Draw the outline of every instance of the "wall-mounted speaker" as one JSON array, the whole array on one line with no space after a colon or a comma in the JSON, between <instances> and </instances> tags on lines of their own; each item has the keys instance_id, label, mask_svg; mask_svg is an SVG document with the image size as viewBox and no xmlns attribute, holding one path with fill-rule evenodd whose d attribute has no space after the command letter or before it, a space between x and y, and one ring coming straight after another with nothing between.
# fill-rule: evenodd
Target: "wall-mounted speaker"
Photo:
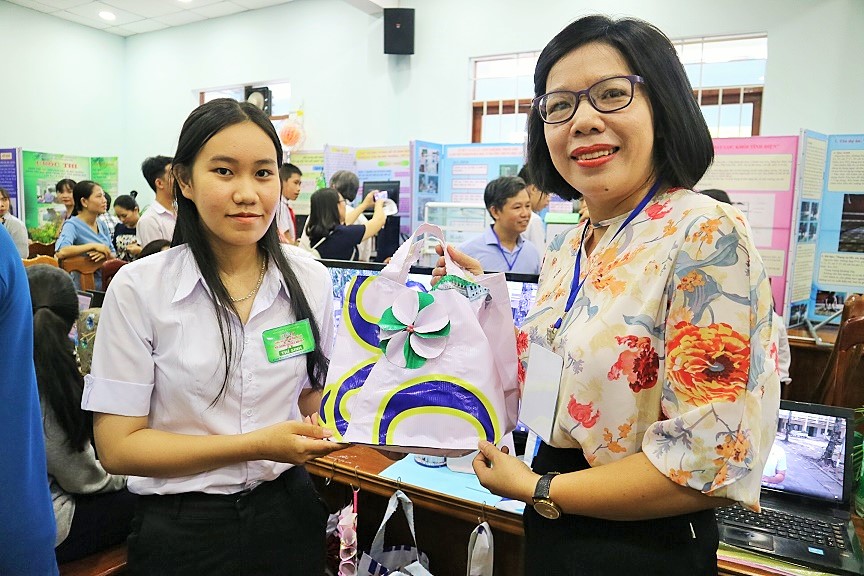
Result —
<instances>
[{"instance_id":1,"label":"wall-mounted speaker","mask_svg":"<svg viewBox=\"0 0 864 576\"><path fill-rule=\"evenodd\" d=\"M260 109L264 111L267 116L272 116L272 95L271 90L267 87L262 86L260 87L246 86L244 89L244 97L247 102L251 103Z\"/></svg>"},{"instance_id":2,"label":"wall-mounted speaker","mask_svg":"<svg viewBox=\"0 0 864 576\"><path fill-rule=\"evenodd\" d=\"M386 8L383 10L384 16L384 54L396 54L409 55L414 54L414 34L415 12L414 8Z\"/></svg>"}]
</instances>

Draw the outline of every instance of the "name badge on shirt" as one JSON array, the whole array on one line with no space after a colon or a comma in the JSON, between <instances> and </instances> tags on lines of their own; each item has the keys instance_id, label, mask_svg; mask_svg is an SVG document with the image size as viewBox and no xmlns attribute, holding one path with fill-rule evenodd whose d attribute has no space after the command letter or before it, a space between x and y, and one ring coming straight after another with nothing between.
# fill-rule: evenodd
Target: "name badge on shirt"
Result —
<instances>
[{"instance_id":1,"label":"name badge on shirt","mask_svg":"<svg viewBox=\"0 0 864 576\"><path fill-rule=\"evenodd\" d=\"M287 325L266 330L262 334L264 344L268 360L272 363L284 360L313 351L315 346L310 323L308 319L303 320Z\"/></svg>"},{"instance_id":2,"label":"name badge on shirt","mask_svg":"<svg viewBox=\"0 0 864 576\"><path fill-rule=\"evenodd\" d=\"M563 357L533 342L529 349L529 357L520 409L519 420L547 444L551 441L554 422L556 417L560 382L563 370Z\"/></svg>"}]
</instances>

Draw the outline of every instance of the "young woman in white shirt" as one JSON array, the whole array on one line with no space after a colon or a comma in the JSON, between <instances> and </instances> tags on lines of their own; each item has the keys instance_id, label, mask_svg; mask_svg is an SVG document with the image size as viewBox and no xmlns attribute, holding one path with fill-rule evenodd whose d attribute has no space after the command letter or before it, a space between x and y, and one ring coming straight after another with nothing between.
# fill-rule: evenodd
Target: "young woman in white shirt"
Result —
<instances>
[{"instance_id":1,"label":"young woman in white shirt","mask_svg":"<svg viewBox=\"0 0 864 576\"><path fill-rule=\"evenodd\" d=\"M129 540L129 567L131 574L323 574L327 511L301 464L339 448L316 422L333 337L332 280L321 263L283 251L273 219L280 193L281 144L270 120L253 105L220 98L195 109L183 125L173 163L178 214L174 248L124 266L111 283L103 308L91 373L86 380L83 407L93 411L97 447L106 470L129 475L129 490L141 495ZM300 340L315 347L310 352L273 361L279 342L294 337L299 322L309 319L309 335Z\"/></svg>"}]
</instances>

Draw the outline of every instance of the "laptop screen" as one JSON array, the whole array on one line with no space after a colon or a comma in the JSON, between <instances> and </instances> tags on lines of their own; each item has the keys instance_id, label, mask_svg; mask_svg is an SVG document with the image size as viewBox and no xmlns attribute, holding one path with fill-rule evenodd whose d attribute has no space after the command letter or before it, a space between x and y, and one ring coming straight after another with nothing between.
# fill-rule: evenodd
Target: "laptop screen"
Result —
<instances>
[{"instance_id":1,"label":"laptop screen","mask_svg":"<svg viewBox=\"0 0 864 576\"><path fill-rule=\"evenodd\" d=\"M852 482L852 437L854 412L849 409L822 405L782 401L780 408L774 444L762 475L762 487L768 491L805 497L839 505L849 501Z\"/></svg>"}]
</instances>

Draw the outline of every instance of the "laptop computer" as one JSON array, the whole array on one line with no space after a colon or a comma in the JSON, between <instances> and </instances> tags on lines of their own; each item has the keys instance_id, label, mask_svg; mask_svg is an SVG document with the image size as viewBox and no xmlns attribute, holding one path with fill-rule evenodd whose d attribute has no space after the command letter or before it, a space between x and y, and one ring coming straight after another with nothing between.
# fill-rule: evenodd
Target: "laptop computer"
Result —
<instances>
[{"instance_id":1,"label":"laptop computer","mask_svg":"<svg viewBox=\"0 0 864 576\"><path fill-rule=\"evenodd\" d=\"M854 483L852 459L853 455L854 411L846 408L785 401L781 402L774 446L762 474L761 514L755 514L738 505L716 510L721 542L760 554L766 554L791 563L816 568L838 574L864 575L864 558L850 518L851 501Z\"/></svg>"}]
</instances>

